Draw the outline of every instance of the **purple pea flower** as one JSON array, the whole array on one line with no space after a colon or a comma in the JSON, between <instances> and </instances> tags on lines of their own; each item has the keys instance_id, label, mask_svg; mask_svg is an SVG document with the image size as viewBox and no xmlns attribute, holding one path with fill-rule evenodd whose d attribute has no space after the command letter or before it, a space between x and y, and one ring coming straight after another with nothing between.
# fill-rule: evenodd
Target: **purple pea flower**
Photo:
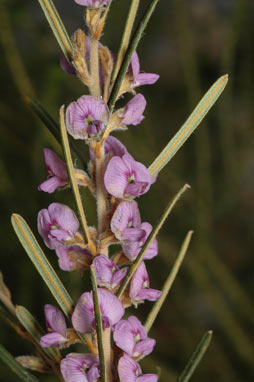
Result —
<instances>
[{"instance_id":1,"label":"purple pea flower","mask_svg":"<svg viewBox=\"0 0 254 382\"><path fill-rule=\"evenodd\" d=\"M109 289L113 289L121 282L128 272L128 268L127 268L120 270L113 261L104 255L100 255L94 258L93 263L97 282L99 286L104 286Z\"/></svg>"},{"instance_id":2,"label":"purple pea flower","mask_svg":"<svg viewBox=\"0 0 254 382\"><path fill-rule=\"evenodd\" d=\"M67 169L66 165L52 150L45 148L43 150L44 154L44 158L47 172L48 172L48 179L42 183L38 186L38 190L50 193L52 193L58 188L62 188L69 184Z\"/></svg>"},{"instance_id":3,"label":"purple pea flower","mask_svg":"<svg viewBox=\"0 0 254 382\"><path fill-rule=\"evenodd\" d=\"M100 371L99 362L98 358L91 354L69 353L61 362L60 368L65 382L98 382L100 375Z\"/></svg>"},{"instance_id":4,"label":"purple pea flower","mask_svg":"<svg viewBox=\"0 0 254 382\"><path fill-rule=\"evenodd\" d=\"M67 131L76 139L86 139L94 136L104 129L105 124L107 121L109 116L109 112L106 103L102 100L91 96L85 95L81 97L75 102L73 102L66 108L66 123Z\"/></svg>"},{"instance_id":5,"label":"purple pea flower","mask_svg":"<svg viewBox=\"0 0 254 382\"><path fill-rule=\"evenodd\" d=\"M139 197L141 195L145 193L149 190L153 180L149 172L145 166L142 163L135 161L130 155L126 154L121 158L116 156L111 159L108 164L104 177L104 182L106 190L112 195L117 198Z\"/></svg>"},{"instance_id":6,"label":"purple pea flower","mask_svg":"<svg viewBox=\"0 0 254 382\"><path fill-rule=\"evenodd\" d=\"M121 119L122 117L121 123L125 125L136 125L140 123L144 118L143 113L145 109L146 105L146 101L143 95L141 94L137 94L129 101L123 109L120 109L120 111L118 114Z\"/></svg>"},{"instance_id":7,"label":"purple pea flower","mask_svg":"<svg viewBox=\"0 0 254 382\"><path fill-rule=\"evenodd\" d=\"M134 52L133 56L132 57L130 66L129 71L132 77L132 86L133 88L144 85L148 85L153 84L159 79L159 75L157 74L140 72L140 64L137 52Z\"/></svg>"},{"instance_id":8,"label":"purple pea flower","mask_svg":"<svg viewBox=\"0 0 254 382\"><path fill-rule=\"evenodd\" d=\"M149 288L150 282L149 284L149 279L147 271L144 262L141 262L141 263L134 274L132 279L131 281L129 295L133 304L137 307L137 304L143 302L143 300L155 301L161 296L162 292L158 290L152 289Z\"/></svg>"},{"instance_id":9,"label":"purple pea flower","mask_svg":"<svg viewBox=\"0 0 254 382\"><path fill-rule=\"evenodd\" d=\"M47 247L51 249L56 249L62 246L67 242L72 239L78 230L79 226L79 222L73 210L67 206L59 203L52 203L47 209L43 209L39 211L37 221L38 231L44 240Z\"/></svg>"},{"instance_id":10,"label":"purple pea flower","mask_svg":"<svg viewBox=\"0 0 254 382\"><path fill-rule=\"evenodd\" d=\"M130 241L132 242L136 242L142 239L145 235L145 231L140 228L141 220L137 202L135 201L130 202L124 201L118 205L115 211L111 220L111 229L114 234L118 240L123 241L127 243Z\"/></svg>"},{"instance_id":11,"label":"purple pea flower","mask_svg":"<svg viewBox=\"0 0 254 382\"><path fill-rule=\"evenodd\" d=\"M145 222L140 225L140 228L144 230L146 235L142 237L140 241L134 242L130 242L122 246L124 254L132 261L134 261L140 252L148 237L152 230L152 226L149 222ZM151 259L157 255L158 253L158 243L156 239L154 239L148 248L145 254L144 259L145 260Z\"/></svg>"},{"instance_id":12,"label":"purple pea flower","mask_svg":"<svg viewBox=\"0 0 254 382\"><path fill-rule=\"evenodd\" d=\"M152 352L155 344L155 340L148 338L147 333L145 328L138 319L134 316L130 316L127 320L121 320L115 325L114 330L114 340L117 346L130 356L140 359Z\"/></svg>"},{"instance_id":13,"label":"purple pea flower","mask_svg":"<svg viewBox=\"0 0 254 382\"><path fill-rule=\"evenodd\" d=\"M100 8L100 7L108 5L109 1L110 0L74 0L77 4L91 8Z\"/></svg>"},{"instance_id":14,"label":"purple pea flower","mask_svg":"<svg viewBox=\"0 0 254 382\"><path fill-rule=\"evenodd\" d=\"M65 271L71 271L76 270L80 272L81 272L89 268L89 267L92 262L92 258L93 258L90 252L86 249L80 248L80 247L76 245L71 245L73 246L63 246L59 248L56 249L56 253L58 257L58 262L60 269L64 270Z\"/></svg>"},{"instance_id":15,"label":"purple pea flower","mask_svg":"<svg viewBox=\"0 0 254 382\"><path fill-rule=\"evenodd\" d=\"M86 292L81 295L75 308L72 317L72 322L74 329L82 333L90 333L94 332L95 328L94 306L93 301L93 297L92 292ZM111 327L117 323L122 317L124 313L124 308L122 304L116 296L110 292L102 288L98 288L98 294L99 302L102 318L102 325L104 329Z\"/></svg>"},{"instance_id":16,"label":"purple pea flower","mask_svg":"<svg viewBox=\"0 0 254 382\"><path fill-rule=\"evenodd\" d=\"M45 317L46 321L46 326L49 333L41 337L40 342L41 346L44 347L54 346L57 347L62 347L68 340L66 336L66 328L67 330L66 324L63 313L57 308L47 303L44 308Z\"/></svg>"},{"instance_id":17,"label":"purple pea flower","mask_svg":"<svg viewBox=\"0 0 254 382\"><path fill-rule=\"evenodd\" d=\"M142 371L138 363L136 362L130 357L126 354L119 359L118 368L119 381L122 382L157 382L158 380L158 376L154 374L142 374Z\"/></svg>"}]
</instances>

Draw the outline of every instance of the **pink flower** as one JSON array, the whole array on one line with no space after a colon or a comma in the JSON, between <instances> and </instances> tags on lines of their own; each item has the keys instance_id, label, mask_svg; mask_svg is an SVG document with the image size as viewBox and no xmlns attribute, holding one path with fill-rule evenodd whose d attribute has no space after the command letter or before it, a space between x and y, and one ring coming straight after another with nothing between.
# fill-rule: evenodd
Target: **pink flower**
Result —
<instances>
[{"instance_id":1,"label":"pink flower","mask_svg":"<svg viewBox=\"0 0 254 382\"><path fill-rule=\"evenodd\" d=\"M140 241L132 242L125 244L122 246L124 254L132 261L134 261L140 252L152 230L152 226L149 222L145 222L140 225L140 229L143 229L145 232L145 236L142 237ZM158 253L158 243L156 239L154 239L148 248L145 254L144 259L145 260L151 259L157 255Z\"/></svg>"},{"instance_id":2,"label":"pink flower","mask_svg":"<svg viewBox=\"0 0 254 382\"><path fill-rule=\"evenodd\" d=\"M142 371L138 363L136 362L130 357L126 354L124 356L119 359L118 368L119 381L122 382L157 382L158 380L158 376L154 374L142 374Z\"/></svg>"},{"instance_id":3,"label":"pink flower","mask_svg":"<svg viewBox=\"0 0 254 382\"><path fill-rule=\"evenodd\" d=\"M117 346L130 356L137 358L142 358L146 355L150 354L153 350L155 344L155 340L148 338L145 327L141 323L135 316L131 316L126 320L121 320L115 325L114 330L114 340Z\"/></svg>"},{"instance_id":4,"label":"pink flower","mask_svg":"<svg viewBox=\"0 0 254 382\"><path fill-rule=\"evenodd\" d=\"M52 150L45 148L43 150L44 154L44 158L47 172L48 172L48 179L42 183L38 186L38 190L50 193L52 193L58 188L62 188L69 184L67 169L66 165Z\"/></svg>"},{"instance_id":5,"label":"pink flower","mask_svg":"<svg viewBox=\"0 0 254 382\"><path fill-rule=\"evenodd\" d=\"M76 102L72 102L66 109L66 123L67 131L76 139L86 139L94 136L101 132L104 128L109 116L109 112L106 104L103 100L90 96L85 96L80 97Z\"/></svg>"},{"instance_id":6,"label":"pink flower","mask_svg":"<svg viewBox=\"0 0 254 382\"><path fill-rule=\"evenodd\" d=\"M92 292L86 292L81 295L75 308L72 317L72 322L74 329L82 333L92 333L95 329L95 323L94 310L93 297ZM117 323L122 317L124 313L124 309L122 304L116 296L110 292L102 288L98 288L98 294L99 302L102 318L102 324L104 329L111 327Z\"/></svg>"},{"instance_id":7,"label":"pink flower","mask_svg":"<svg viewBox=\"0 0 254 382\"><path fill-rule=\"evenodd\" d=\"M58 257L58 262L60 269L64 270L65 271L71 271L76 270L80 272L81 272L89 268L89 267L92 262L92 258L93 258L90 252L86 249L80 248L80 247L76 245L71 245L73 246L63 246L59 248L56 249L56 253Z\"/></svg>"},{"instance_id":8,"label":"pink flower","mask_svg":"<svg viewBox=\"0 0 254 382\"><path fill-rule=\"evenodd\" d=\"M124 201L118 205L115 211L111 220L111 229L114 234L118 240L126 242L126 245L129 241L136 242L142 239L145 235L145 231L140 228L141 220L137 202L135 201L130 202Z\"/></svg>"},{"instance_id":9,"label":"pink flower","mask_svg":"<svg viewBox=\"0 0 254 382\"><path fill-rule=\"evenodd\" d=\"M137 197L145 193L149 190L153 180L149 172L145 166L141 163L135 161L130 155L126 154L121 158L116 156L111 159L108 164L107 168L105 172L104 179L105 188L109 193L117 198Z\"/></svg>"},{"instance_id":10,"label":"pink flower","mask_svg":"<svg viewBox=\"0 0 254 382\"><path fill-rule=\"evenodd\" d=\"M113 289L121 282L128 272L128 268L123 269L121 270L115 265L113 261L104 255L100 255L94 258L93 263L97 282L99 286L104 286L109 289Z\"/></svg>"},{"instance_id":11,"label":"pink flower","mask_svg":"<svg viewBox=\"0 0 254 382\"><path fill-rule=\"evenodd\" d=\"M69 353L61 362L60 368L65 382L95 382L99 381L100 375L100 371L99 362L98 358L91 354Z\"/></svg>"},{"instance_id":12,"label":"pink flower","mask_svg":"<svg viewBox=\"0 0 254 382\"><path fill-rule=\"evenodd\" d=\"M68 340L66 337L66 329L67 329L64 317L62 312L57 308L49 304L46 304L44 308L47 329L50 333L47 334L41 337L40 343L42 347L47 347L51 346L60 347L64 345Z\"/></svg>"},{"instance_id":13,"label":"pink flower","mask_svg":"<svg viewBox=\"0 0 254 382\"><path fill-rule=\"evenodd\" d=\"M100 7L108 5L109 1L110 0L74 0L77 4L91 8L100 8Z\"/></svg>"},{"instance_id":14,"label":"pink flower","mask_svg":"<svg viewBox=\"0 0 254 382\"><path fill-rule=\"evenodd\" d=\"M143 85L153 84L159 79L159 75L152 73L148 73L140 72L140 65L138 56L136 52L135 51L132 57L129 71L132 77L132 87L134 88Z\"/></svg>"},{"instance_id":15,"label":"pink flower","mask_svg":"<svg viewBox=\"0 0 254 382\"><path fill-rule=\"evenodd\" d=\"M136 125L140 123L144 118L143 113L145 109L146 105L146 101L143 95L141 94L137 94L129 101L123 109L120 109L120 113L118 113L119 117L122 118L121 123L125 125Z\"/></svg>"},{"instance_id":16,"label":"pink flower","mask_svg":"<svg viewBox=\"0 0 254 382\"><path fill-rule=\"evenodd\" d=\"M133 304L136 305L144 300L156 301L161 295L162 293L161 291L149 288L150 282L149 284L149 279L147 271L144 262L141 262L141 263L134 274L134 275L131 281L129 295Z\"/></svg>"},{"instance_id":17,"label":"pink flower","mask_svg":"<svg viewBox=\"0 0 254 382\"><path fill-rule=\"evenodd\" d=\"M78 230L79 226L79 222L73 210L71 210L68 206L58 203L52 203L47 209L43 209L39 211L37 221L38 231L44 240L47 247L51 249L56 249L62 246L72 239Z\"/></svg>"}]
</instances>

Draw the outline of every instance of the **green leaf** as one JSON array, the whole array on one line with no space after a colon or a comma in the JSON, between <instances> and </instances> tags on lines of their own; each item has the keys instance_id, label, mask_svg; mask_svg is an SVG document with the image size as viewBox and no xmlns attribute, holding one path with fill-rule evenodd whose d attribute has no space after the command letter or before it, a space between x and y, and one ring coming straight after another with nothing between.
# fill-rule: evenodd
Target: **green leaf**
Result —
<instances>
[{"instance_id":1,"label":"green leaf","mask_svg":"<svg viewBox=\"0 0 254 382\"><path fill-rule=\"evenodd\" d=\"M29 382L39 382L39 380L29 372L24 367L20 365L12 355L1 345L0 346L0 359L17 375L22 381Z\"/></svg>"},{"instance_id":2,"label":"green leaf","mask_svg":"<svg viewBox=\"0 0 254 382\"><path fill-rule=\"evenodd\" d=\"M177 153L180 148L195 130L199 125L205 116L223 91L228 81L228 75L224 75L217 80L207 92L198 104L186 121L175 135L159 155L149 167L149 171L152 177L156 176L166 165L173 157Z\"/></svg>"},{"instance_id":3,"label":"green leaf","mask_svg":"<svg viewBox=\"0 0 254 382\"><path fill-rule=\"evenodd\" d=\"M95 255L96 251L95 245L91 239L89 229L86 218L78 186L75 174L75 172L72 160L70 148L66 129L65 125L64 114L64 105L60 109L60 127L61 131L62 145L66 161L67 168L70 181L72 189L78 210L80 215L82 227L84 231L85 237L87 241L92 254Z\"/></svg>"},{"instance_id":4,"label":"green leaf","mask_svg":"<svg viewBox=\"0 0 254 382\"><path fill-rule=\"evenodd\" d=\"M212 331L207 331L197 346L189 361L184 370L177 380L177 382L188 382L193 374L196 368L200 362L204 355L211 341L212 335Z\"/></svg>"},{"instance_id":5,"label":"green leaf","mask_svg":"<svg viewBox=\"0 0 254 382\"><path fill-rule=\"evenodd\" d=\"M17 214L13 214L11 220L14 229L22 245L30 259L48 287L61 308L68 318L72 314L73 308L73 302L71 298L49 262L46 257L39 245L32 232L29 227L25 221L21 216Z\"/></svg>"},{"instance_id":6,"label":"green leaf","mask_svg":"<svg viewBox=\"0 0 254 382\"><path fill-rule=\"evenodd\" d=\"M161 217L159 221L153 229L147 239L139 254L134 262L130 268L130 269L126 277L121 285L117 294L117 295L119 299L121 298L133 275L138 267L142 261L148 248L157 235L159 231L162 226L175 205L182 195L190 186L187 184L185 184L174 197L169 203Z\"/></svg>"},{"instance_id":7,"label":"green leaf","mask_svg":"<svg viewBox=\"0 0 254 382\"><path fill-rule=\"evenodd\" d=\"M114 83L124 56L128 47L129 42L132 30L137 12L139 5L140 0L132 0L125 25L123 34L122 36L121 43L117 56L112 75L112 83Z\"/></svg>"},{"instance_id":8,"label":"green leaf","mask_svg":"<svg viewBox=\"0 0 254 382\"><path fill-rule=\"evenodd\" d=\"M61 146L61 136L59 124L53 118L39 101L31 97L25 96L24 99L26 103L30 106L33 111L39 118L43 123L49 130ZM83 164L85 169L87 168L86 161L87 159L85 155L84 145L83 142L80 142L74 139L73 137L69 136L69 138L70 146L72 150L77 156L81 161Z\"/></svg>"},{"instance_id":9,"label":"green leaf","mask_svg":"<svg viewBox=\"0 0 254 382\"><path fill-rule=\"evenodd\" d=\"M149 21L154 11L157 4L158 4L158 0L151 0L150 4L148 5L142 18L138 25L136 30L126 52L121 66L116 79L109 98L108 105L110 111L112 112L113 109L118 96L119 91L123 80L126 73L132 57L133 53L136 49L140 40Z\"/></svg>"},{"instance_id":10,"label":"green leaf","mask_svg":"<svg viewBox=\"0 0 254 382\"><path fill-rule=\"evenodd\" d=\"M50 0L38 0L48 22L57 40L59 45L63 52L66 58L69 62L71 61L72 53L72 46L71 41L69 37L61 19L55 7L53 2Z\"/></svg>"},{"instance_id":11,"label":"green leaf","mask_svg":"<svg viewBox=\"0 0 254 382\"><path fill-rule=\"evenodd\" d=\"M164 284L162 289L162 293L161 297L157 300L147 318L145 325L145 327L148 333L152 326L165 300L177 275L181 265L185 257L187 250L189 246L193 231L189 231L187 234L181 247L179 253L171 270L167 279Z\"/></svg>"},{"instance_id":12,"label":"green leaf","mask_svg":"<svg viewBox=\"0 0 254 382\"><path fill-rule=\"evenodd\" d=\"M42 336L46 334L37 321L25 307L21 306L16 306L16 315L20 322L27 331L32 337L34 340L49 357L54 360L59 361L60 356L58 351L53 347L42 348L40 344L40 340Z\"/></svg>"}]
</instances>

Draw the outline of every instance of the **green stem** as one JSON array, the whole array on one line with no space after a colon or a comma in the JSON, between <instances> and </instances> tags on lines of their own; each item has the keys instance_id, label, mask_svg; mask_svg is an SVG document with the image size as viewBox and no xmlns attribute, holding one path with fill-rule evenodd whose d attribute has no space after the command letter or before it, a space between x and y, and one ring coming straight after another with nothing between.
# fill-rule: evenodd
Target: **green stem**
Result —
<instances>
[{"instance_id":1,"label":"green stem","mask_svg":"<svg viewBox=\"0 0 254 382\"><path fill-rule=\"evenodd\" d=\"M121 66L119 71L115 82L110 95L108 103L109 110L112 112L113 109L118 96L119 91L123 80L126 73L132 57L133 53L137 47L139 42L146 27L158 2L160 0L151 0L151 1L146 10L137 28L125 54L124 59Z\"/></svg>"}]
</instances>

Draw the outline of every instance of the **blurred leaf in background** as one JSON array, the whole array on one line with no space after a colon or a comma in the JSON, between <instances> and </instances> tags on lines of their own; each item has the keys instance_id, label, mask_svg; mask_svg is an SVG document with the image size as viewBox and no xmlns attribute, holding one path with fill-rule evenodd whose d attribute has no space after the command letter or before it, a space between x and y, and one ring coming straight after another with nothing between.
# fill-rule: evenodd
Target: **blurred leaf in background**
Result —
<instances>
[{"instance_id":1,"label":"blurred leaf in background","mask_svg":"<svg viewBox=\"0 0 254 382\"><path fill-rule=\"evenodd\" d=\"M213 340L207 353L193 377L193 381L244 382L252 381L253 351L250 338L253 333L253 316L250 293L253 288L252 248L251 235L254 184L253 175L254 166L251 124L252 120L253 72L252 47L254 3L250 0L161 0L138 49L142 70L160 74L160 81L152 88L143 88L148 104L142 125L117 134L135 158L148 166L182 124L210 85L221 75L228 73L230 80L225 92L194 135L161 173L151 192L143 197L141 204L143 220L155 223L168 200L185 183L189 183L193 189L183 197L159 234L160 253L152 267L152 283L154 288L160 288L167 277L186 232L190 229L194 230L193 242L166 303L151 330L151 336L158 339L154 354L143 361L143 368L148 372L154 372L157 366L161 368L161 382L174 381L183 369L197 342L208 329L214 330ZM24 102L23 96L35 96L57 120L59 106L68 104L87 92L79 80L65 74L59 67L60 51L37 1L0 0L0 53L1 72L0 124L1 138L0 142L1 248L1 267L15 303L25 306L44 326L43 307L44 303L55 303L21 247L11 227L10 217L13 212L22 214L37 236L36 221L38 211L56 200L74 207L71 192L67 190L53 195L45 195L36 190L45 177L42 147L49 147L62 154L58 144ZM119 28L124 23L128 5L125 0L114 0L102 42L114 52L118 49L121 34ZM70 35L83 24L80 9L73 1L64 2L56 0L55 3ZM31 346L15 336L14 332L1 320L0 342L15 356L32 354ZM59 274L74 300L89 286L86 275L81 279L73 273L67 274L60 270ZM82 197L87 201L89 223L93 224L95 217L92 198L86 191ZM5 366L0 365L1 376L6 382L15 380ZM144 321L153 304L146 303L141 309ZM56 257L44 247L50 261L57 268ZM39 380L47 382L51 380L46 374ZM148 1L141 0L141 11Z\"/></svg>"}]
</instances>

